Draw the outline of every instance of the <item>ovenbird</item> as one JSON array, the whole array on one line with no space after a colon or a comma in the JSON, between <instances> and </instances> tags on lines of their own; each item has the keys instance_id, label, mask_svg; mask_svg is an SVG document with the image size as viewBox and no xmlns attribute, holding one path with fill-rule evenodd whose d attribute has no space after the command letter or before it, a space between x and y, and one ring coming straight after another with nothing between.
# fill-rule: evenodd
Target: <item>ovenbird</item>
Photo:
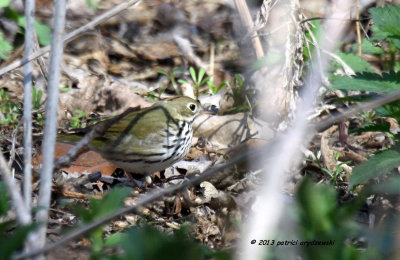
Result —
<instances>
[{"instance_id":1,"label":"ovenbird","mask_svg":"<svg viewBox=\"0 0 400 260\"><path fill-rule=\"evenodd\" d=\"M193 134L192 125L201 108L200 103L192 98L181 96L156 103L150 107L138 110L129 110L118 116L109 120L114 120L105 130L101 136L94 139L89 143L89 148L101 154L100 155L104 158L117 166L129 172L141 174L149 174L164 169L183 158L187 153L190 147ZM69 137L65 137L57 138L62 141L68 141Z\"/></svg>"}]
</instances>

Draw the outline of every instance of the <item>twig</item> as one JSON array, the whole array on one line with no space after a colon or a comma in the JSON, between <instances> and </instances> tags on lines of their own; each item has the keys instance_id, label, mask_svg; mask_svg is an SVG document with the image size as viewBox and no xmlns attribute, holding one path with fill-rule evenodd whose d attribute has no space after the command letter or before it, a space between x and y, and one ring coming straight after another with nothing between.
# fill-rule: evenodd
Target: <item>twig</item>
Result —
<instances>
[{"instance_id":1,"label":"twig","mask_svg":"<svg viewBox=\"0 0 400 260\"><path fill-rule=\"evenodd\" d=\"M97 25L105 21L115 15L121 12L131 6L137 4L142 0L127 0L93 19L92 21L83 26L78 28L71 32L65 35L63 39L63 44L66 44L77 36L93 28ZM33 60L41 56L50 51L50 45L40 49L32 54L27 58L22 59L14 62L7 66L0 69L0 76L6 73L23 65L29 61Z\"/></svg>"},{"instance_id":2,"label":"twig","mask_svg":"<svg viewBox=\"0 0 400 260\"><path fill-rule=\"evenodd\" d=\"M312 41L311 43L315 46L315 52L317 59L316 57L316 62L320 68L318 71L318 73L321 73L320 76L323 80L324 77L323 72L321 65L321 53L319 45L317 40L314 34L310 28L309 24L306 23L305 26L309 34ZM307 42L307 39L306 40ZM315 59L314 60L315 62Z\"/></svg>"},{"instance_id":3,"label":"twig","mask_svg":"<svg viewBox=\"0 0 400 260\"><path fill-rule=\"evenodd\" d=\"M12 174L2 153L0 153L0 174L5 184L11 199L12 204L16 211L16 215L18 223L25 225L31 223L31 216L25 205L24 201L19 188L12 176Z\"/></svg>"},{"instance_id":4,"label":"twig","mask_svg":"<svg viewBox=\"0 0 400 260\"><path fill-rule=\"evenodd\" d=\"M348 76L352 76L356 74L352 68L344 61L337 55L322 48L318 46L315 46L315 47L320 49L323 52L327 54L333 58L334 59L341 65L343 69L345 74Z\"/></svg>"},{"instance_id":5,"label":"twig","mask_svg":"<svg viewBox=\"0 0 400 260\"><path fill-rule=\"evenodd\" d=\"M43 160L42 164L43 166L40 177L40 187L38 203L38 210L36 214L36 219L40 226L33 236L36 240L35 243L36 249L45 246L48 215L48 211L50 204L53 167L53 162L55 146L57 121L57 115L60 73L63 48L63 35L65 22L66 4L66 0L57 0L55 3L53 32L51 42L51 50L49 69L49 77L48 96L46 104L46 116L42 148Z\"/></svg>"},{"instance_id":6,"label":"twig","mask_svg":"<svg viewBox=\"0 0 400 260\"><path fill-rule=\"evenodd\" d=\"M32 78L33 66L31 62L29 62L24 65L24 109L23 113L24 143L24 182L23 187L24 199L28 212L31 208L32 194ZM32 54L33 50L34 38L34 24L35 4L35 0L26 0L25 5L26 26L25 27L25 43L24 58L28 57Z\"/></svg>"},{"instance_id":7,"label":"twig","mask_svg":"<svg viewBox=\"0 0 400 260\"><path fill-rule=\"evenodd\" d=\"M20 123L18 123L17 127L13 130L11 139L11 143L10 156L8 163L8 167L11 167L14 161L15 161L16 149L15 150L17 140L16 139L16 135L17 137L18 130L20 126Z\"/></svg>"},{"instance_id":8,"label":"twig","mask_svg":"<svg viewBox=\"0 0 400 260\"><path fill-rule=\"evenodd\" d=\"M207 74L210 75L210 81L214 83L215 63L215 45L216 44L212 43L210 45L210 59Z\"/></svg>"},{"instance_id":9,"label":"twig","mask_svg":"<svg viewBox=\"0 0 400 260\"><path fill-rule=\"evenodd\" d=\"M328 128L334 124L338 123L347 119L354 115L355 115L362 112L363 111L373 109L383 105L389 103L399 100L400 100L400 91L398 91L383 96L374 100L367 102L361 104L346 110L342 113L338 115L329 118L323 121L314 124L317 131L323 131Z\"/></svg>"},{"instance_id":10,"label":"twig","mask_svg":"<svg viewBox=\"0 0 400 260\"><path fill-rule=\"evenodd\" d=\"M40 71L45 81L45 84L48 84L48 72L46 64L45 57L41 56L37 58L37 63L39 66ZM34 35L34 51L36 51L40 49L40 47L36 33Z\"/></svg>"},{"instance_id":11,"label":"twig","mask_svg":"<svg viewBox=\"0 0 400 260\"><path fill-rule=\"evenodd\" d=\"M243 0L235 0L234 3L235 1L236 8L239 14L240 18L244 24L247 30L252 30L254 26L249 10L245 1ZM253 46L257 59L263 58L264 54L264 53L259 37L257 36L257 32L253 32L255 33L251 36Z\"/></svg>"},{"instance_id":12,"label":"twig","mask_svg":"<svg viewBox=\"0 0 400 260\"><path fill-rule=\"evenodd\" d=\"M311 17L313 18L308 18L300 21L300 24L306 23L315 20L333 20L345 22L357 22L369 20L371 18L356 19L336 18L316 17Z\"/></svg>"},{"instance_id":13,"label":"twig","mask_svg":"<svg viewBox=\"0 0 400 260\"><path fill-rule=\"evenodd\" d=\"M355 17L357 21L356 24L357 42L357 52L358 56L361 56L362 54L362 43L360 27L360 20L359 22L360 17L359 4L360 4L359 0L356 0L355 5L356 8L355 13Z\"/></svg>"}]
</instances>

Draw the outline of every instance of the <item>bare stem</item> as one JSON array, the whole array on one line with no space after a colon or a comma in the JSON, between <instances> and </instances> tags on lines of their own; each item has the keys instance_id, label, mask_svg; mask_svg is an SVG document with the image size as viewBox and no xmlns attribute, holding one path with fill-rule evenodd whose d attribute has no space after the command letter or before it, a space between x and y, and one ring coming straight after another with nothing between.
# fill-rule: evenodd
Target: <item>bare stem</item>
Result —
<instances>
[{"instance_id":1,"label":"bare stem","mask_svg":"<svg viewBox=\"0 0 400 260\"><path fill-rule=\"evenodd\" d=\"M24 106L23 117L24 139L24 183L23 187L24 193L24 200L28 211L30 211L31 207L32 179L32 75L33 67L31 62L29 62L24 65ZM35 32L34 29L35 0L26 0L25 5L26 26L25 27L25 44L24 57L29 57L33 51L34 37Z\"/></svg>"},{"instance_id":2,"label":"bare stem","mask_svg":"<svg viewBox=\"0 0 400 260\"><path fill-rule=\"evenodd\" d=\"M45 245L48 215L48 211L50 203L53 167L53 162L56 136L57 120L57 116L59 85L60 74L63 49L63 35L65 22L66 4L66 0L55 0L54 23L51 44L51 51L49 69L49 75L48 96L46 104L46 116L43 142L42 146L43 162L43 166L40 178L40 187L38 203L38 211L36 215L36 220L40 225L37 231L34 235L35 239L35 247L40 248Z\"/></svg>"},{"instance_id":3,"label":"bare stem","mask_svg":"<svg viewBox=\"0 0 400 260\"><path fill-rule=\"evenodd\" d=\"M2 153L0 153L0 174L5 184L9 194L11 198L12 205L16 211L16 215L18 223L25 225L31 223L31 216L29 212L25 206L25 204L21 195L20 188L16 183L9 168L5 159Z\"/></svg>"}]
</instances>

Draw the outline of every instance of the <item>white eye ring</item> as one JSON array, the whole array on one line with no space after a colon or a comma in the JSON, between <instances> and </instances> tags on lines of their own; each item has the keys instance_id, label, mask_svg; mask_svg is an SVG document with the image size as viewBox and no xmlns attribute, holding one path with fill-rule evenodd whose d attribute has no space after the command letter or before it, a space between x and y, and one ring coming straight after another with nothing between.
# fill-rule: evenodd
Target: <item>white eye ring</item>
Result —
<instances>
[{"instance_id":1,"label":"white eye ring","mask_svg":"<svg viewBox=\"0 0 400 260\"><path fill-rule=\"evenodd\" d=\"M190 103L189 105L188 103L188 107L193 113L197 108L196 104L192 103Z\"/></svg>"}]
</instances>

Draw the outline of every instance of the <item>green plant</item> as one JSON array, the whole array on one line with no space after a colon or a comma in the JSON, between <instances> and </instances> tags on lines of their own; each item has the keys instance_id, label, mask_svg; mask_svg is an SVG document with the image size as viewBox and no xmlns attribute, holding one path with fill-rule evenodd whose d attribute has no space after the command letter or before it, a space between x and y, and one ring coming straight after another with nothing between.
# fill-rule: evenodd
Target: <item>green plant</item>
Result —
<instances>
[{"instance_id":1,"label":"green plant","mask_svg":"<svg viewBox=\"0 0 400 260\"><path fill-rule=\"evenodd\" d=\"M13 49L13 47L9 42L4 39L3 34L0 30L0 58L4 59L2 60L6 60L10 57L9 56Z\"/></svg>"},{"instance_id":2,"label":"green plant","mask_svg":"<svg viewBox=\"0 0 400 260\"><path fill-rule=\"evenodd\" d=\"M17 125L21 117L20 104L10 99L5 89L0 89L0 124L5 125Z\"/></svg>"},{"instance_id":3,"label":"green plant","mask_svg":"<svg viewBox=\"0 0 400 260\"><path fill-rule=\"evenodd\" d=\"M210 80L208 80L207 83L208 87L209 86L211 93L212 94L214 95L219 93L227 84L225 81L223 82L218 86L217 86Z\"/></svg>"},{"instance_id":4,"label":"green plant","mask_svg":"<svg viewBox=\"0 0 400 260\"><path fill-rule=\"evenodd\" d=\"M400 165L400 153L398 147L394 147L394 148L383 151L378 153L372 157L367 161L361 164L354 168L350 179L350 183L349 188L364 182L391 172Z\"/></svg>"},{"instance_id":5,"label":"green plant","mask_svg":"<svg viewBox=\"0 0 400 260\"><path fill-rule=\"evenodd\" d=\"M315 150L312 151L314 159L313 157L313 159L305 158L304 160L314 164L319 168L322 169L323 167L323 163L321 151L320 153L319 151L315 149Z\"/></svg>"},{"instance_id":6,"label":"green plant","mask_svg":"<svg viewBox=\"0 0 400 260\"><path fill-rule=\"evenodd\" d=\"M23 246L28 233L35 229L36 225L34 224L22 226L16 226L15 220L7 220L6 215L10 209L9 204L9 199L4 183L0 182L0 235L0 259L11 259L12 254L22 249Z\"/></svg>"},{"instance_id":7,"label":"green plant","mask_svg":"<svg viewBox=\"0 0 400 260\"><path fill-rule=\"evenodd\" d=\"M51 31L50 27L44 24L37 21L34 21L34 25L35 31L37 35L39 43L43 46L49 45L50 44L51 36ZM14 10L7 6L4 10L3 14L2 15L3 17L11 20L17 22L18 26L19 26L24 29L25 29L26 20L25 16L18 13ZM19 33L23 34L23 30L20 30Z\"/></svg>"},{"instance_id":8,"label":"green plant","mask_svg":"<svg viewBox=\"0 0 400 260\"><path fill-rule=\"evenodd\" d=\"M331 88L337 90L342 90L345 94L349 91L355 91L362 92L364 97L360 99L361 96L347 97L348 101L361 102L380 95L400 90L399 80L400 75L396 67L398 63L396 59L400 49L400 6L389 5L381 8L372 8L368 10L374 22L373 26L371 27L372 37L363 40L362 50L381 59L384 71L379 74L372 70L370 65L358 57L351 54L342 55L354 70L357 74L351 77L335 75L330 76L331 83ZM391 172L396 167L400 164L398 158L399 154L396 143L393 148L378 153L367 161L354 168L350 181L350 187ZM367 131L378 131L387 133L393 141L397 142L399 136L394 135L390 133L390 124L386 122L380 122L376 123L379 118L386 117L390 117L400 121L400 102L396 101L389 104L384 105L372 111L365 111L361 117L362 125L351 132L359 133Z\"/></svg>"},{"instance_id":9,"label":"green plant","mask_svg":"<svg viewBox=\"0 0 400 260\"><path fill-rule=\"evenodd\" d=\"M41 90L37 90L36 87L33 87L32 90L32 106L33 110L37 110L41 109L44 102L42 100L43 95L43 91Z\"/></svg>"},{"instance_id":10,"label":"green plant","mask_svg":"<svg viewBox=\"0 0 400 260\"><path fill-rule=\"evenodd\" d=\"M195 95L197 99L199 96L199 92L201 87L205 85L210 79L210 77L206 76L205 75L206 71L204 68L200 68L197 74L195 70L193 67L190 67L189 70L191 77L191 79L194 85L196 91ZM186 84L189 83L185 80L181 79L177 81L182 84Z\"/></svg>"},{"instance_id":11,"label":"green plant","mask_svg":"<svg viewBox=\"0 0 400 260\"><path fill-rule=\"evenodd\" d=\"M228 84L232 90L233 98L235 102L234 106L232 108L228 109L228 112L239 112L246 111L253 112L255 106L250 100L245 88L244 80L240 74L235 74L233 83L231 85L228 81Z\"/></svg>"},{"instance_id":12,"label":"green plant","mask_svg":"<svg viewBox=\"0 0 400 260\"><path fill-rule=\"evenodd\" d=\"M334 172L329 171L327 168L322 168L321 170L326 173L331 177L333 182L336 183L337 183L337 180L345 174L343 165L347 165L351 162L349 161L345 162L343 162L339 164Z\"/></svg>"},{"instance_id":13,"label":"green plant","mask_svg":"<svg viewBox=\"0 0 400 260\"><path fill-rule=\"evenodd\" d=\"M67 205L78 217L83 223L88 223L93 221L97 218L110 214L123 206L124 199L128 196L130 192L130 188L114 188L101 199L99 200L93 198L89 200L89 204L88 209L82 206L72 205ZM101 252L105 246L104 241L102 227L96 229L89 234L89 238L91 242L92 259L101 259Z\"/></svg>"},{"instance_id":14,"label":"green plant","mask_svg":"<svg viewBox=\"0 0 400 260\"><path fill-rule=\"evenodd\" d=\"M74 116L70 118L71 122L70 127L73 128L82 128L82 119L85 119L86 117L86 113L80 110L75 110L75 114Z\"/></svg>"},{"instance_id":15,"label":"green plant","mask_svg":"<svg viewBox=\"0 0 400 260\"><path fill-rule=\"evenodd\" d=\"M348 242L355 236L361 233L361 230L354 220L354 217L361 206L365 198L364 196L360 196L352 202L344 205L338 205L336 201L337 194L332 187L324 184L315 184L307 178L301 182L297 192L297 201L299 209L299 229L301 238L299 242L329 242L325 245L311 244L300 244L304 259L321 259L321 254L326 259L373 259L376 257L374 249L358 250L354 244Z\"/></svg>"},{"instance_id":16,"label":"green plant","mask_svg":"<svg viewBox=\"0 0 400 260\"><path fill-rule=\"evenodd\" d=\"M190 238L187 228L183 227L180 229L175 231L172 235L168 235L159 231L147 224L143 227L135 227L130 229L123 233L119 233L106 239L106 246L113 248L122 248L123 252L123 255L114 256L114 259L147 259L151 260L162 259L218 259L231 259L231 256L226 252L213 252L204 246Z\"/></svg>"},{"instance_id":17,"label":"green plant","mask_svg":"<svg viewBox=\"0 0 400 260\"><path fill-rule=\"evenodd\" d=\"M36 87L33 87L32 90L32 102L33 114L34 122L41 130L41 126L42 128L44 124L44 119L43 115L41 111L44 110L43 105L44 105L44 101L42 101L43 93L43 91L41 90L37 90Z\"/></svg>"},{"instance_id":18,"label":"green plant","mask_svg":"<svg viewBox=\"0 0 400 260\"><path fill-rule=\"evenodd\" d=\"M99 1L97 0L86 0L86 5L87 3L88 7L94 10L97 10L99 7Z\"/></svg>"},{"instance_id":19,"label":"green plant","mask_svg":"<svg viewBox=\"0 0 400 260\"><path fill-rule=\"evenodd\" d=\"M163 70L159 70L158 73L165 75L168 77L177 95L182 95L182 94L176 82L176 78L177 78L183 75L183 72L181 68L179 67L175 68L170 72ZM163 88L160 92L159 90L159 98L165 90L167 88Z\"/></svg>"}]
</instances>

